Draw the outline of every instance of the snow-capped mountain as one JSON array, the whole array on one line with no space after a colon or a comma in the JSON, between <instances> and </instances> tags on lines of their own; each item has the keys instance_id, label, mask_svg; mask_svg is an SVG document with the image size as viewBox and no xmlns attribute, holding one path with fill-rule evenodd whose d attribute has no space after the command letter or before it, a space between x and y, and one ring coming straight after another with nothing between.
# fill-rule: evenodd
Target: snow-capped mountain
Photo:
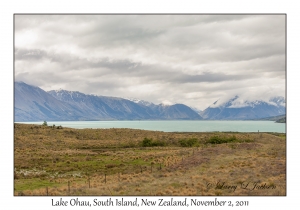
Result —
<instances>
[{"instance_id":1,"label":"snow-capped mountain","mask_svg":"<svg viewBox=\"0 0 300 210\"><path fill-rule=\"evenodd\" d=\"M165 107L164 106L156 105L150 102L140 101L138 103L122 98L102 96L90 95L76 91L58 90L54 90L46 92L38 87L33 86L20 82L15 82L15 98L14 102L15 114L15 122L21 121L66 120L138 120L153 119L162 120L203 119L198 114L185 105L181 104L177 104Z\"/></svg>"},{"instance_id":2,"label":"snow-capped mountain","mask_svg":"<svg viewBox=\"0 0 300 210\"><path fill-rule=\"evenodd\" d=\"M155 106L155 104L151 102L147 101L134 98L129 98L126 100L129 100L135 103L146 106L151 107L151 106Z\"/></svg>"},{"instance_id":3,"label":"snow-capped mountain","mask_svg":"<svg viewBox=\"0 0 300 210\"><path fill-rule=\"evenodd\" d=\"M195 107L189 107L196 112L201 116L202 110L199 109Z\"/></svg>"},{"instance_id":4,"label":"snow-capped mountain","mask_svg":"<svg viewBox=\"0 0 300 210\"><path fill-rule=\"evenodd\" d=\"M210 106L200 113L183 104L176 104L170 105L161 103L157 105L147 101L135 99L130 100L122 98L103 96L85 94L77 91L58 90L54 90L46 92L38 87L32 86L22 82L15 82L14 106L15 114L14 119L17 123L18 121L69 120L199 120L203 119L216 120L246 120L259 119L286 114L285 101L284 97L274 97L267 101L259 100L244 100L238 96L236 96L228 100L219 100L215 102Z\"/></svg>"},{"instance_id":5,"label":"snow-capped mountain","mask_svg":"<svg viewBox=\"0 0 300 210\"><path fill-rule=\"evenodd\" d=\"M69 105L75 109L81 110L82 114L86 116L93 117L93 119L106 120L113 120L117 119L120 120L124 120L128 119L128 120L149 118L150 116L148 112L144 108L137 104L131 101L122 98L102 96L90 95L85 94L77 91L57 90L48 91L48 93L57 99Z\"/></svg>"},{"instance_id":6,"label":"snow-capped mountain","mask_svg":"<svg viewBox=\"0 0 300 210\"><path fill-rule=\"evenodd\" d=\"M27 121L50 120L58 120L62 118L72 120L77 120L80 114L78 111L73 109L68 105L58 100L43 90L38 87L32 86L27 84L23 82L15 82L14 91L14 115L15 121Z\"/></svg>"},{"instance_id":7,"label":"snow-capped mountain","mask_svg":"<svg viewBox=\"0 0 300 210\"><path fill-rule=\"evenodd\" d=\"M178 104L170 105L160 104L154 107L150 107L156 112L161 114L159 115L165 119L171 119L174 117L180 119L185 119L202 120L203 118L196 112L189 107L183 104Z\"/></svg>"},{"instance_id":8,"label":"snow-capped mountain","mask_svg":"<svg viewBox=\"0 0 300 210\"><path fill-rule=\"evenodd\" d=\"M228 100L221 102L221 99L215 102L201 113L201 115L204 119L223 120L246 120L259 119L267 117L276 116L281 115L286 113L285 105L285 101L283 97L274 97L267 101L257 100L252 101L244 100L238 96L236 96Z\"/></svg>"},{"instance_id":9,"label":"snow-capped mountain","mask_svg":"<svg viewBox=\"0 0 300 210\"><path fill-rule=\"evenodd\" d=\"M187 106L183 104L172 104L163 102L157 105L151 102L145 101L146 100L134 99L129 99L132 101L140 105L150 108L154 116L157 115L165 119L171 119L175 118L182 119L196 119L201 120L202 118L196 111Z\"/></svg>"},{"instance_id":10,"label":"snow-capped mountain","mask_svg":"<svg viewBox=\"0 0 300 210\"><path fill-rule=\"evenodd\" d=\"M269 101L270 103L274 103L278 106L284 106L285 107L286 106L286 102L284 97L272 97Z\"/></svg>"}]
</instances>

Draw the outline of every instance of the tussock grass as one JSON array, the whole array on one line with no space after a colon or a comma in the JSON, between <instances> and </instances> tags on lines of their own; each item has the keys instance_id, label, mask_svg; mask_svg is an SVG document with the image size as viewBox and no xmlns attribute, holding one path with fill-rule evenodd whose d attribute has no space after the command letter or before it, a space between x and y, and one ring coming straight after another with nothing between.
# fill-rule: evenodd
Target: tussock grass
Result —
<instances>
[{"instance_id":1,"label":"tussock grass","mask_svg":"<svg viewBox=\"0 0 300 210\"><path fill-rule=\"evenodd\" d=\"M170 196L197 195L286 195L286 141L285 134L263 133L224 133L220 132L196 133L174 133L128 129L77 129L65 128L55 129L51 126L44 126L15 124L14 137L14 195L21 195L89 195L99 196L104 195L166 195ZM265 184L276 189L252 190L244 189L240 186L245 183L261 185ZM218 188L216 183L223 183L238 186L236 190Z\"/></svg>"}]
</instances>

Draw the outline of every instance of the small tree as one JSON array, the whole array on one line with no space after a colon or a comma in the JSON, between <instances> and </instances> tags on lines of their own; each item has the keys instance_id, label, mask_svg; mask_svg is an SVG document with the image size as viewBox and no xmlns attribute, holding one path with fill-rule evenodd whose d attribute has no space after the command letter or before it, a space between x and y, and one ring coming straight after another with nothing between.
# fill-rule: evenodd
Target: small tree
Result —
<instances>
[{"instance_id":1,"label":"small tree","mask_svg":"<svg viewBox=\"0 0 300 210\"><path fill-rule=\"evenodd\" d=\"M144 140L142 142L142 146L145 147L151 147L152 141L152 139L144 138Z\"/></svg>"},{"instance_id":2,"label":"small tree","mask_svg":"<svg viewBox=\"0 0 300 210\"><path fill-rule=\"evenodd\" d=\"M47 122L45 120L42 125L45 126L47 126Z\"/></svg>"}]
</instances>

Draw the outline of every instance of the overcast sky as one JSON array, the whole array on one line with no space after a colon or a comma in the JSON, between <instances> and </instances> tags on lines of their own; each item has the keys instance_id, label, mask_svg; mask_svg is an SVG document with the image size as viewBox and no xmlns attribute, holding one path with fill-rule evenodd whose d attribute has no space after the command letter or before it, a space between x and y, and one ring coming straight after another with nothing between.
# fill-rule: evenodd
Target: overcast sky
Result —
<instances>
[{"instance_id":1,"label":"overcast sky","mask_svg":"<svg viewBox=\"0 0 300 210\"><path fill-rule=\"evenodd\" d=\"M67 90L78 91L89 94L142 99L158 104L162 102L167 103L182 103L202 110L206 108L218 99L224 100L235 95L239 95L244 99L252 100L257 99L267 100L274 96L285 96L285 15L128 15L15 15L15 80L38 86L47 91L61 88Z\"/></svg>"}]
</instances>

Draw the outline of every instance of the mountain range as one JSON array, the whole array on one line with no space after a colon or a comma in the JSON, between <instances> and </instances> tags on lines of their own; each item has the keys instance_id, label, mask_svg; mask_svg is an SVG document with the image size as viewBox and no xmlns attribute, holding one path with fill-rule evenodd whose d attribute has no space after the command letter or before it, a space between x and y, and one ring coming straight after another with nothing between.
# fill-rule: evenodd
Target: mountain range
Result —
<instances>
[{"instance_id":1,"label":"mountain range","mask_svg":"<svg viewBox=\"0 0 300 210\"><path fill-rule=\"evenodd\" d=\"M218 101L215 102L201 113L201 115L204 119L217 120L250 120L276 116L286 114L285 101L283 97L275 97L271 98L268 102L260 100L248 101L243 100L238 96L236 96L222 103Z\"/></svg>"},{"instance_id":2,"label":"mountain range","mask_svg":"<svg viewBox=\"0 0 300 210\"><path fill-rule=\"evenodd\" d=\"M236 103L241 99L237 96L223 103L217 101L203 111L191 108L183 104L166 105L164 104L155 104L144 100L120 98L116 97L100 96L85 94L77 91L57 90L45 91L38 87L21 82L14 82L14 122L37 121L56 121L115 120L201 120L205 119L210 120L240 120L257 119L285 114L285 102L283 97L272 98L269 102L259 101L250 102L246 101L242 104Z\"/></svg>"},{"instance_id":3,"label":"mountain range","mask_svg":"<svg viewBox=\"0 0 300 210\"><path fill-rule=\"evenodd\" d=\"M183 104L166 105L162 104L156 105L152 103L143 101L133 101L126 99L114 97L88 95L77 91L57 90L52 90L47 92L38 87L32 86L22 82L15 82L15 101L14 105L15 113L14 120L18 122L27 121L40 121L47 120L59 121L94 120L200 120L203 118L189 107Z\"/></svg>"}]
</instances>

